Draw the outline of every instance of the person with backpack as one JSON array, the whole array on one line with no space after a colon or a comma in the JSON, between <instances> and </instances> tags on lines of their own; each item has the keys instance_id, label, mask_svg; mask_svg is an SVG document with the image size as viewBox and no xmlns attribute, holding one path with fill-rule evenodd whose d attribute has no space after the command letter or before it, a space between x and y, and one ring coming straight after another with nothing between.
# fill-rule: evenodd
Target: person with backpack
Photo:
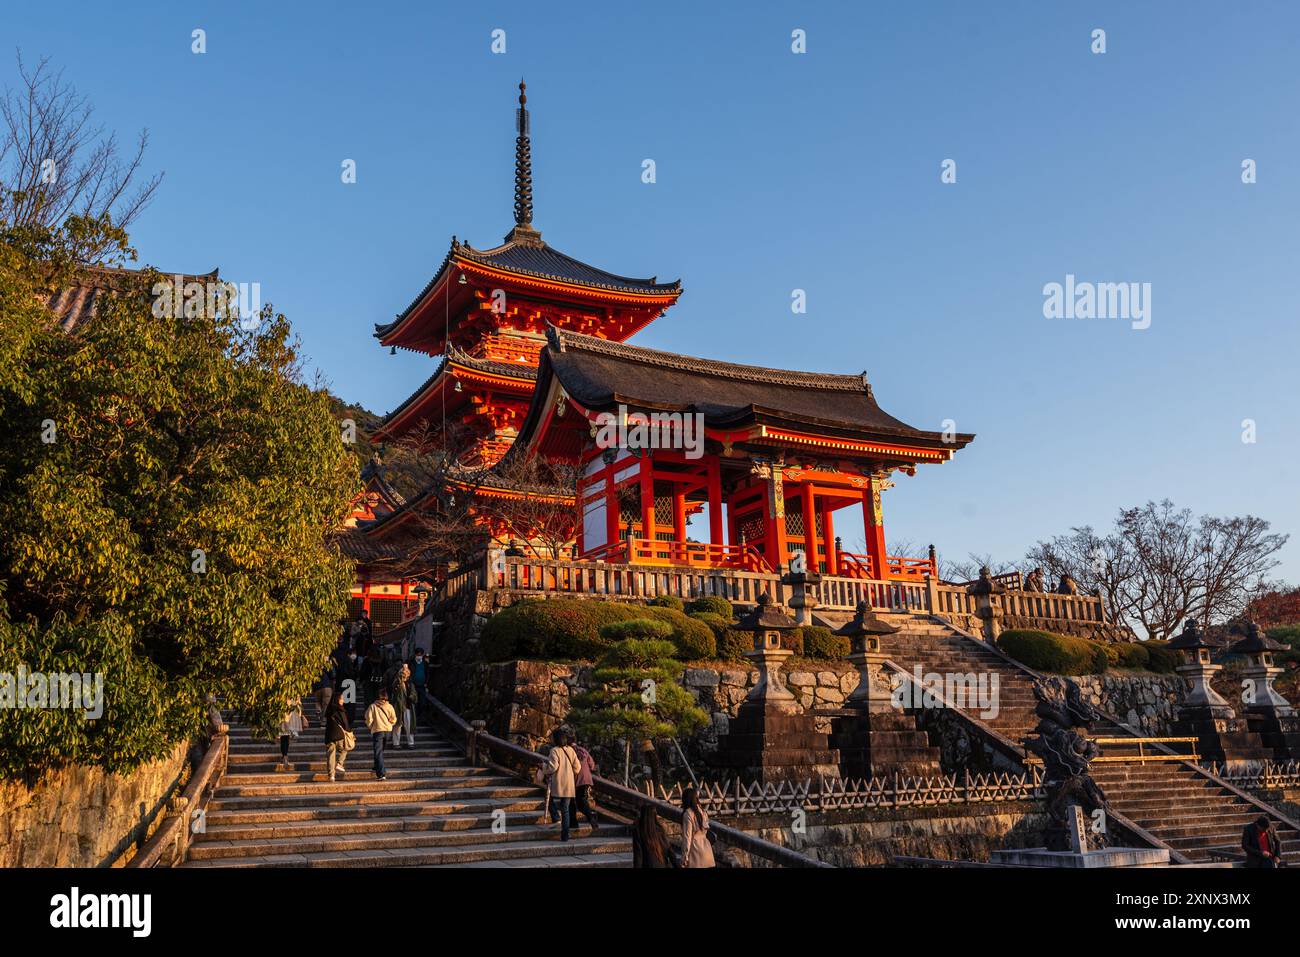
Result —
<instances>
[{"instance_id":1,"label":"person with backpack","mask_svg":"<svg viewBox=\"0 0 1300 957\"><path fill-rule=\"evenodd\" d=\"M381 687L376 698L365 713L365 723L371 734L374 764L373 769L375 776L380 780L386 780L386 771L384 763L384 743L386 735L391 732L396 723L396 715L392 705L387 701L387 691Z\"/></svg>"},{"instance_id":2,"label":"person with backpack","mask_svg":"<svg viewBox=\"0 0 1300 957\"><path fill-rule=\"evenodd\" d=\"M713 868L715 864L709 833L709 820L698 799L698 792L693 786L684 790L682 796L682 828L681 866L685 868Z\"/></svg>"},{"instance_id":3,"label":"person with backpack","mask_svg":"<svg viewBox=\"0 0 1300 957\"><path fill-rule=\"evenodd\" d=\"M570 738L564 730L558 728L553 735L553 746L543 772L550 796L549 809L552 823L558 820L561 826L561 842L567 842L570 838L570 806L576 792L575 781L581 767L576 753L570 744Z\"/></svg>"},{"instance_id":4,"label":"person with backpack","mask_svg":"<svg viewBox=\"0 0 1300 957\"><path fill-rule=\"evenodd\" d=\"M334 781L345 776L344 763L347 755L355 746L355 736L350 728L350 720L340 697L335 697L329 704L324 717L326 749L326 766L329 781Z\"/></svg>"},{"instance_id":5,"label":"person with backpack","mask_svg":"<svg viewBox=\"0 0 1300 957\"><path fill-rule=\"evenodd\" d=\"M570 808L571 826L576 829L578 822L578 814L585 816L593 834L598 833L599 827L592 804L594 789L595 762L588 750L582 746L570 735L569 739L578 758L579 770L575 779L575 796Z\"/></svg>"}]
</instances>

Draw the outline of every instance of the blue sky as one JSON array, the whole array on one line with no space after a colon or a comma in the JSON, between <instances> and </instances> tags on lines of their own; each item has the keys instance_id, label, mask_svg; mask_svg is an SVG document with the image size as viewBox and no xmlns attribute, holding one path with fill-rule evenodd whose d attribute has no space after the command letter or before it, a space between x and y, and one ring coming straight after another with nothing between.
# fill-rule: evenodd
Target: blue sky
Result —
<instances>
[{"instance_id":1,"label":"blue sky","mask_svg":"<svg viewBox=\"0 0 1300 957\"><path fill-rule=\"evenodd\" d=\"M615 272L684 279L681 303L633 341L649 346L776 367L868 373L883 407L914 426L939 430L946 418L979 437L951 463L902 478L886 498L886 532L959 558L972 551L1015 559L1034 541L1082 523L1107 525L1119 507L1166 496L1199 512L1262 515L1280 532L1300 532L1300 391L1295 387L1300 188L1300 10L1293 3L692 3L615 4L223 3L8 5L3 38L30 60L48 55L98 107L98 118L128 141L142 126L152 135L146 166L167 172L158 197L133 231L144 262L251 282L297 325L308 357L343 397L384 413L427 377L435 360L381 350L369 333L407 305L441 262L453 233L486 248L511 226L514 84L527 77L532 111L536 224L557 248ZM1151 283L1151 328L1136 331L1122 320L1046 320L1042 288L1070 274L1082 281ZM1284 549L1281 576L1300 581L1300 538ZM791 290L807 290L808 313L791 314ZM1243 185L1240 163L1256 160L1258 183ZM340 182L342 160L357 161L357 183ZM939 182L944 159L957 161L957 183ZM207 53L191 53L193 29L207 31ZM807 53L791 53L793 29L807 31ZM1092 29L1106 30L1106 53L1090 52ZM643 159L656 160L657 183L641 183ZM489 50L495 28L506 30L506 54ZM1256 420L1257 442L1241 442L1245 418ZM4 60L0 82L13 82L13 60Z\"/></svg>"}]
</instances>

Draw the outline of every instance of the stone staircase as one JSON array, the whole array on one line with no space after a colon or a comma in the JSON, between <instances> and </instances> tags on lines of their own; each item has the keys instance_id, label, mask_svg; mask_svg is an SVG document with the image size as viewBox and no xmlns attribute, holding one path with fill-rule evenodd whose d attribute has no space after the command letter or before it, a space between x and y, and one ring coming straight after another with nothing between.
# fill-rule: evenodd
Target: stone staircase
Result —
<instances>
[{"instance_id":1,"label":"stone staircase","mask_svg":"<svg viewBox=\"0 0 1300 957\"><path fill-rule=\"evenodd\" d=\"M632 862L627 828L605 822L594 836L584 821L568 843L559 842L559 825L542 824L544 789L500 771L470 765L462 753L443 737L421 726L414 749L386 749L387 780L379 781L371 771L370 739L363 722L364 706L356 705L357 748L348 756L346 776L330 783L325 770L324 734L314 701L303 704L312 726L291 743L289 771L278 771L278 741L254 738L248 728L231 721L228 767L208 806L205 833L195 834L185 867L626 867Z\"/></svg>"},{"instance_id":2,"label":"stone staircase","mask_svg":"<svg viewBox=\"0 0 1300 957\"><path fill-rule=\"evenodd\" d=\"M1104 756L1132 756L1134 762L1094 763L1091 774L1104 790L1114 810L1195 863L1215 863L1214 850L1240 855L1241 829L1261 812L1261 808L1188 763L1177 761L1139 762L1137 745L1107 744L1102 746ZM883 637L882 646L895 664L909 672L918 664L923 672L996 673L999 680L998 715L986 719L966 708L966 716L1023 748L1024 739L1037 725L1032 673L940 621L921 615L881 615L901 629L899 633ZM1284 858L1300 861L1300 835L1280 813L1271 811L1278 828ZM1092 737L1138 737L1135 732L1107 718L1092 729Z\"/></svg>"},{"instance_id":3,"label":"stone staircase","mask_svg":"<svg viewBox=\"0 0 1300 957\"><path fill-rule=\"evenodd\" d=\"M1261 814L1260 808L1181 761L1161 763L1094 765L1092 773L1113 806L1132 821L1195 863L1213 863L1216 859L1211 851L1223 851L1239 857L1242 829ZM1293 865L1300 861L1300 833L1286 824L1277 823L1283 858Z\"/></svg>"}]
</instances>

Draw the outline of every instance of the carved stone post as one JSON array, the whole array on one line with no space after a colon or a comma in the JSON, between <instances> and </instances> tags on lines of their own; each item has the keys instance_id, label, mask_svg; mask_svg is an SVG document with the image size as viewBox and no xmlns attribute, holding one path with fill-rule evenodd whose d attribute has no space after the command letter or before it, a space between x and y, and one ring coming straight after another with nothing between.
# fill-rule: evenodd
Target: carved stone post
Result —
<instances>
[{"instance_id":1,"label":"carved stone post","mask_svg":"<svg viewBox=\"0 0 1300 957\"><path fill-rule=\"evenodd\" d=\"M985 566L980 569L979 580L967 587L967 592L976 599L975 615L981 619L983 638L990 643L994 643L1001 630L1000 622L1001 610L994 596L1001 592L1001 587L992 580L989 568Z\"/></svg>"}]
</instances>

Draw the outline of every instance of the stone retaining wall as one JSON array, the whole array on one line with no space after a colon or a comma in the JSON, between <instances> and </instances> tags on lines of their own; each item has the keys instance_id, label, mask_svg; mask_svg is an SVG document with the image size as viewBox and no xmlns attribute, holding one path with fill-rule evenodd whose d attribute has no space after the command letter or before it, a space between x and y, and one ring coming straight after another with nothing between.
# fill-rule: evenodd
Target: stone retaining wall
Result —
<instances>
[{"instance_id":1,"label":"stone retaining wall","mask_svg":"<svg viewBox=\"0 0 1300 957\"><path fill-rule=\"evenodd\" d=\"M32 790L19 783L0 783L0 867L122 867L161 818L160 812L179 787L186 768L188 745L179 743L169 756L144 765L126 776L84 766L69 766L48 776Z\"/></svg>"},{"instance_id":2,"label":"stone retaining wall","mask_svg":"<svg viewBox=\"0 0 1300 957\"><path fill-rule=\"evenodd\" d=\"M514 661L460 667L455 682L441 682L439 695L452 708L468 718L485 718L490 732L529 748L539 748L567 718L572 697L589 688L592 669L588 664L559 664L537 661ZM1147 735L1167 736L1176 705L1186 690L1180 677L1139 673L1076 677L1085 697ZM727 733L731 718L757 680L758 671L739 665L719 664L687 667L681 681L710 715L712 721L691 743L682 742L692 764L716 749L719 736ZM858 673L844 662L795 661L784 670L787 686L804 708L839 706L857 686ZM946 764L975 771L1006 770L997 759L976 746L953 722L929 723L927 728L941 737Z\"/></svg>"}]
</instances>

